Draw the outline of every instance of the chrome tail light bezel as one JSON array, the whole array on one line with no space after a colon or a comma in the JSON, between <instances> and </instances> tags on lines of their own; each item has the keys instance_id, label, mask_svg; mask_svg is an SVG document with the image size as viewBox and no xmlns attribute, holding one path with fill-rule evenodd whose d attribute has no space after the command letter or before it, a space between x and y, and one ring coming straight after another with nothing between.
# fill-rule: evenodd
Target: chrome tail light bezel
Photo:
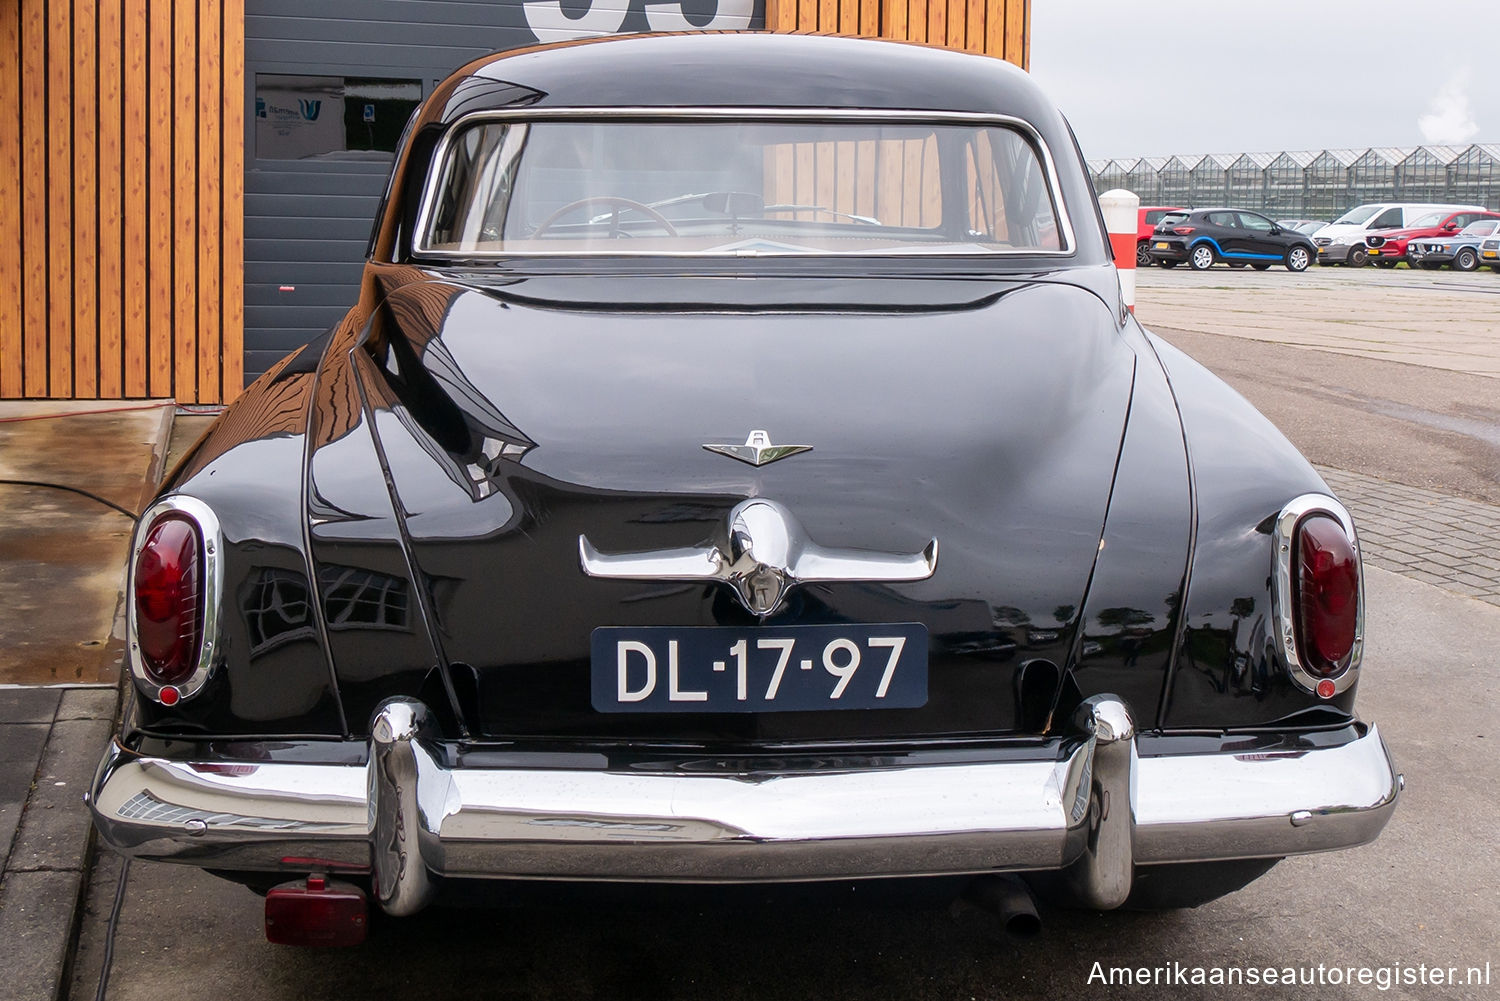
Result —
<instances>
[{"instance_id":1,"label":"chrome tail light bezel","mask_svg":"<svg viewBox=\"0 0 1500 1001\"><path fill-rule=\"evenodd\" d=\"M210 507L196 498L174 495L157 500L141 516L137 524L128 566L126 598L127 640L127 659L132 676L139 691L159 704L170 705L197 695L211 678L219 645L219 620L224 574L222 561L223 541L220 523ZM153 528L166 516L188 521L196 531L200 544L202 603L199 644L196 661L187 677L178 683L163 683L148 671L140 644L136 592L136 578L142 552ZM175 691L165 700L162 693L169 688Z\"/></svg>"},{"instance_id":2,"label":"chrome tail light bezel","mask_svg":"<svg viewBox=\"0 0 1500 1001\"><path fill-rule=\"evenodd\" d=\"M1276 645L1289 674L1298 687L1317 695L1319 684L1326 681L1333 682L1333 696L1348 690L1357 680L1362 659L1365 615L1365 589L1362 554L1352 517L1342 504L1328 494L1310 493L1295 498L1282 508L1275 521L1273 529L1274 560L1273 571L1273 589ZM1296 535L1299 526L1309 515L1327 515L1339 523L1353 548L1357 573L1357 603L1354 638L1346 665L1337 675L1325 676L1309 670L1299 649L1296 622L1297 583L1294 562Z\"/></svg>"}]
</instances>

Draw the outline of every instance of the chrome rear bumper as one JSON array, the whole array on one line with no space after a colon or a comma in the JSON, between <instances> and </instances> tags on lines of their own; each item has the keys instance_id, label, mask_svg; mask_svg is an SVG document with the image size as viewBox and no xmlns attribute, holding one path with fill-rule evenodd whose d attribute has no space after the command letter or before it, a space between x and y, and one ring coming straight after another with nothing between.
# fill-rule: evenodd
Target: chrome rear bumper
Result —
<instances>
[{"instance_id":1,"label":"chrome rear bumper","mask_svg":"<svg viewBox=\"0 0 1500 1001\"><path fill-rule=\"evenodd\" d=\"M1340 746L1259 754L1218 753L1139 757L1130 715L1121 701L1102 695L1086 702L1075 721L1080 736L1059 758L746 774L447 767L424 707L412 700L391 701L376 715L367 765L181 761L140 755L115 742L102 760L89 800L102 838L123 854L213 868L304 873L318 869L372 870L381 904L392 914L414 913L432 899L436 876L688 882L783 881L1063 869L1081 902L1103 909L1119 906L1129 893L1136 864L1280 856L1356 846L1375 839L1393 811L1401 783L1376 728Z\"/></svg>"}]
</instances>

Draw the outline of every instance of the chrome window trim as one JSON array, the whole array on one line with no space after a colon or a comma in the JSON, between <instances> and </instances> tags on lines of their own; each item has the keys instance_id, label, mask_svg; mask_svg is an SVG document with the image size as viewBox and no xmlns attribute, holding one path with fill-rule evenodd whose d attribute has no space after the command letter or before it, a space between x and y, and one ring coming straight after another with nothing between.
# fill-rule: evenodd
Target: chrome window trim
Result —
<instances>
[{"instance_id":1,"label":"chrome window trim","mask_svg":"<svg viewBox=\"0 0 1500 1001\"><path fill-rule=\"evenodd\" d=\"M1357 679L1361 662L1364 635L1365 595L1362 555L1352 518L1346 508L1330 495L1317 493L1299 495L1283 507L1277 517L1273 529L1274 555L1273 580L1274 616L1277 647L1291 677L1298 686L1315 695L1319 681L1330 680L1334 683L1336 695L1349 689ZM1310 514L1327 514L1340 523L1353 548L1356 559L1358 598L1354 641L1347 666L1336 676L1325 678L1309 671L1303 662L1297 645L1295 611L1292 598L1294 585L1293 550L1297 525Z\"/></svg>"},{"instance_id":2,"label":"chrome window trim","mask_svg":"<svg viewBox=\"0 0 1500 1001\"><path fill-rule=\"evenodd\" d=\"M607 254L561 250L520 253L497 251L446 252L432 249L426 242L440 181L449 169L449 155L456 136L471 125L487 122L566 120L724 120L882 122L905 122L913 124L951 124L996 125L1018 130L1040 155L1064 249L997 251L984 254L944 253L909 255L914 259L1042 257L1072 257L1076 252L1076 238L1050 147L1037 129L1025 120L1009 115L962 112L885 109L719 107L646 107L634 106L491 110L469 113L451 122L433 152L411 240L411 254L416 259L502 260L547 257L597 258L608 257L735 259L736 255L693 252L612 251ZM756 254L766 258L901 259L900 254Z\"/></svg>"},{"instance_id":3,"label":"chrome window trim","mask_svg":"<svg viewBox=\"0 0 1500 1001\"><path fill-rule=\"evenodd\" d=\"M223 539L220 523L210 507L194 497L175 495L157 500L139 518L128 569L126 595L129 667L138 689L160 704L160 693L167 687L175 687L181 700L189 699L200 691L212 675L219 638L219 624L224 572L222 561ZM135 592L135 579L140 555L151 530L162 517L171 514L183 516L194 524L200 538L202 563L203 607L198 658L193 670L181 684L163 685L152 678L146 669L139 645Z\"/></svg>"}]
</instances>

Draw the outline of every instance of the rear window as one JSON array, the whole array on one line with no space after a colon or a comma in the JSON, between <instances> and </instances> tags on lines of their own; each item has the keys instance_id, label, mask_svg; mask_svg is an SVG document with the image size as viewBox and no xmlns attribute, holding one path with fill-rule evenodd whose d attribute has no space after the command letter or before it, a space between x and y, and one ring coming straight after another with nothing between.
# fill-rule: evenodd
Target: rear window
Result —
<instances>
[{"instance_id":1,"label":"rear window","mask_svg":"<svg viewBox=\"0 0 1500 1001\"><path fill-rule=\"evenodd\" d=\"M607 121L486 121L467 127L450 142L419 224L418 250L469 256L528 254L611 255L976 255L1066 251L1056 194L1032 141L1012 128L988 124L912 122L614 119Z\"/></svg>"},{"instance_id":2,"label":"rear window","mask_svg":"<svg viewBox=\"0 0 1500 1001\"><path fill-rule=\"evenodd\" d=\"M1185 212L1167 212L1161 218L1161 224L1166 225L1175 224L1183 221L1188 218L1189 213Z\"/></svg>"}]
</instances>

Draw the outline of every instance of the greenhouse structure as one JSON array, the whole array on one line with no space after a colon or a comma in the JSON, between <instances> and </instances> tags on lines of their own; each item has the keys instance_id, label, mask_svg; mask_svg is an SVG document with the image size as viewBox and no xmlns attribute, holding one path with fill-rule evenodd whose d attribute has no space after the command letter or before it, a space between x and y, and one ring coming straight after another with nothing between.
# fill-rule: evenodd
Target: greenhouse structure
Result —
<instances>
[{"instance_id":1,"label":"greenhouse structure","mask_svg":"<svg viewBox=\"0 0 1500 1001\"><path fill-rule=\"evenodd\" d=\"M1088 166L1097 191L1125 188L1141 196L1141 205L1195 207L1218 205L1257 210L1277 218L1333 219L1357 204L1377 202L1435 202L1479 205L1500 211L1500 143L1481 143L1465 146L1380 147L1258 153L1224 153L1088 160Z\"/></svg>"}]
</instances>

